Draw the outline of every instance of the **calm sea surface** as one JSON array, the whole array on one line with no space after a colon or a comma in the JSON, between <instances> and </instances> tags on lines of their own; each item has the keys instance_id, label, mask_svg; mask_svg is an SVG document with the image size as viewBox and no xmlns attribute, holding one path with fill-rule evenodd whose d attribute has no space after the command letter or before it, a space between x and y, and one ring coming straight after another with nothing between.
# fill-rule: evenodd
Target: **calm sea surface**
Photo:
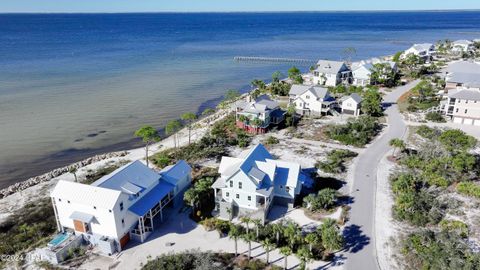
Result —
<instances>
[{"instance_id":1,"label":"calm sea surface","mask_svg":"<svg viewBox=\"0 0 480 270\"><path fill-rule=\"evenodd\" d=\"M196 112L213 104L228 88L247 90L252 79L268 79L276 69L285 73L289 65L240 63L233 62L233 56L258 56L341 60L344 48L354 47L357 51L356 59L392 54L408 47L415 42L433 42L440 39L480 38L480 12L419 12L391 13L262 13L138 14L0 15L0 188L10 184L97 153L134 146L137 142L132 139L133 131L141 125L150 124L160 128L170 119L178 118L182 112L191 111Z\"/></svg>"}]
</instances>

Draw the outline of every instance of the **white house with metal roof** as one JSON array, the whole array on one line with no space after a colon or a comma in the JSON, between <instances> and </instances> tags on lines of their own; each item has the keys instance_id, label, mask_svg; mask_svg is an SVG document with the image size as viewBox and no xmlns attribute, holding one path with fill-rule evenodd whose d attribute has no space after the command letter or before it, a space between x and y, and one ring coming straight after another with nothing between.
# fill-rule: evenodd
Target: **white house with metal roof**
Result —
<instances>
[{"instance_id":1,"label":"white house with metal roof","mask_svg":"<svg viewBox=\"0 0 480 270\"><path fill-rule=\"evenodd\" d=\"M142 242L153 232L158 216L162 222L165 207L181 203L183 199L183 193L191 181L191 167L184 161L180 161L176 164L165 168L158 173L138 160L126 165L103 177L90 185L60 180L50 194L55 214L58 230L62 232L69 231L84 236L84 240L99 247L105 254L112 254L122 250L130 239L135 239Z\"/></svg>"},{"instance_id":2,"label":"white house with metal roof","mask_svg":"<svg viewBox=\"0 0 480 270\"><path fill-rule=\"evenodd\" d=\"M455 89L448 92L448 99L446 105L445 114L455 123L461 124L470 125L480 126L480 91L476 90L464 89Z\"/></svg>"},{"instance_id":3,"label":"white house with metal roof","mask_svg":"<svg viewBox=\"0 0 480 270\"><path fill-rule=\"evenodd\" d=\"M347 65L343 62L326 60L318 60L316 67L313 71L313 83L316 85L330 86L334 87L342 83L350 83L351 71Z\"/></svg>"},{"instance_id":4,"label":"white house with metal roof","mask_svg":"<svg viewBox=\"0 0 480 270\"><path fill-rule=\"evenodd\" d=\"M349 114L355 116L356 116L360 115L361 111L361 104L363 100L361 96L356 93L352 93L351 95L340 98L338 103L340 107L341 111L341 113L345 114Z\"/></svg>"},{"instance_id":5,"label":"white house with metal roof","mask_svg":"<svg viewBox=\"0 0 480 270\"><path fill-rule=\"evenodd\" d=\"M421 58L426 61L431 59L435 53L435 47L433 44L429 43L423 43L421 44L415 44L411 47L409 49L405 50L403 54L402 53L402 58L406 58L408 55L412 54L417 56Z\"/></svg>"},{"instance_id":6,"label":"white house with metal roof","mask_svg":"<svg viewBox=\"0 0 480 270\"><path fill-rule=\"evenodd\" d=\"M332 111L333 106L335 103L335 99L331 97L327 88L317 86L297 85L292 85L291 89L289 93L289 102L295 106L297 113L304 115L324 115Z\"/></svg>"},{"instance_id":7,"label":"white house with metal roof","mask_svg":"<svg viewBox=\"0 0 480 270\"><path fill-rule=\"evenodd\" d=\"M265 222L271 205L276 204L293 206L295 197L300 193L302 185L301 178L301 169L300 165L294 162L281 161L274 159L261 143L251 149L243 152L237 157L223 157L220 164L219 170L220 176L212 186L215 193L215 208L213 213L224 219L230 219L237 216L247 216L260 219Z\"/></svg>"},{"instance_id":8,"label":"white house with metal roof","mask_svg":"<svg viewBox=\"0 0 480 270\"><path fill-rule=\"evenodd\" d=\"M446 70L446 74L445 78L446 84L446 90L455 89L466 89L480 90L480 63L472 61L457 61L449 64Z\"/></svg>"},{"instance_id":9,"label":"white house with metal roof","mask_svg":"<svg viewBox=\"0 0 480 270\"><path fill-rule=\"evenodd\" d=\"M474 50L474 42L473 42L469 40L457 40L452 43L452 52L457 53L463 53L470 52Z\"/></svg>"},{"instance_id":10,"label":"white house with metal roof","mask_svg":"<svg viewBox=\"0 0 480 270\"><path fill-rule=\"evenodd\" d=\"M376 58L371 59L352 63L351 67L352 71L352 85L361 86L366 86L371 84L371 75L375 65L380 64L386 65L384 72L385 73L392 71L395 75L398 71L398 67L396 63L392 61L387 61ZM390 68L392 70L386 70Z\"/></svg>"}]
</instances>

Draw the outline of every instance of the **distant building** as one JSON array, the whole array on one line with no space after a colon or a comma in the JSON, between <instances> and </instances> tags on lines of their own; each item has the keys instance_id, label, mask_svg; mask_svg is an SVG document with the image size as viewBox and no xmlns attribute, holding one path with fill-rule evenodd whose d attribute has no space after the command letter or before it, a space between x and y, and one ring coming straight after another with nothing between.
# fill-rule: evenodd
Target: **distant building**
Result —
<instances>
[{"instance_id":1,"label":"distant building","mask_svg":"<svg viewBox=\"0 0 480 270\"><path fill-rule=\"evenodd\" d=\"M472 41L466 40L457 40L452 43L452 52L459 53L464 53L469 52L474 50L474 44Z\"/></svg>"},{"instance_id":2,"label":"distant building","mask_svg":"<svg viewBox=\"0 0 480 270\"><path fill-rule=\"evenodd\" d=\"M267 95L258 97L255 101L239 101L235 103L236 119L236 125L250 133L257 134L263 134L267 132L270 127L281 124L285 119L285 111L281 110L278 103L276 101L272 101Z\"/></svg>"},{"instance_id":3,"label":"distant building","mask_svg":"<svg viewBox=\"0 0 480 270\"><path fill-rule=\"evenodd\" d=\"M360 115L361 109L361 104L363 100L361 96L356 93L350 94L352 95L342 97L339 101L339 105L341 110L341 113L345 114L349 114L355 116L356 116Z\"/></svg>"},{"instance_id":4,"label":"distant building","mask_svg":"<svg viewBox=\"0 0 480 270\"><path fill-rule=\"evenodd\" d=\"M183 193L190 184L191 180L191 167L184 161L180 161L175 165L167 167L158 173L148 167L138 160L124 166L107 175L90 185L67 181L59 181L51 193L51 198L58 230L62 232L69 231L77 235L82 235L85 241L98 247L106 254L112 254L122 250L131 238L143 242L152 233L155 227L155 217L159 216L162 222L165 208L183 203Z\"/></svg>"},{"instance_id":5,"label":"distant building","mask_svg":"<svg viewBox=\"0 0 480 270\"><path fill-rule=\"evenodd\" d=\"M412 54L417 56L426 61L431 60L431 59L435 53L435 46L432 44L428 43L425 43L421 44L415 44L404 52L402 55L402 58L406 58L409 54Z\"/></svg>"},{"instance_id":6,"label":"distant building","mask_svg":"<svg viewBox=\"0 0 480 270\"><path fill-rule=\"evenodd\" d=\"M396 63L392 61L385 61L378 59L373 59L364 61L352 63L352 85L359 86L367 86L371 84L371 78L372 72L374 65L379 64L387 64L395 74L398 72L398 67Z\"/></svg>"},{"instance_id":7,"label":"distant building","mask_svg":"<svg viewBox=\"0 0 480 270\"><path fill-rule=\"evenodd\" d=\"M302 115L324 115L328 113L333 107L335 103L335 99L331 97L327 88L316 86L292 85L291 89L289 93L289 102L294 105L297 112Z\"/></svg>"},{"instance_id":8,"label":"distant building","mask_svg":"<svg viewBox=\"0 0 480 270\"><path fill-rule=\"evenodd\" d=\"M451 90L448 94L448 99L446 105L445 114L455 123L461 124L470 125L480 126L480 91L476 90L459 89L457 90Z\"/></svg>"},{"instance_id":9,"label":"distant building","mask_svg":"<svg viewBox=\"0 0 480 270\"><path fill-rule=\"evenodd\" d=\"M447 68L446 77L445 76L446 87L445 87L447 91L453 89L474 89L480 90L480 63L475 62L471 61L458 61L450 64Z\"/></svg>"},{"instance_id":10,"label":"distant building","mask_svg":"<svg viewBox=\"0 0 480 270\"><path fill-rule=\"evenodd\" d=\"M212 186L215 194L215 214L224 219L228 219L241 216L247 216L260 219L265 222L269 211L273 204L288 206L292 207L296 196L300 193L302 185L301 180L301 167L298 163L277 160L267 151L263 145L260 144L242 153L237 157L223 157L220 164L219 171L221 175Z\"/></svg>"},{"instance_id":11,"label":"distant building","mask_svg":"<svg viewBox=\"0 0 480 270\"><path fill-rule=\"evenodd\" d=\"M347 65L343 62L324 60L318 60L316 67L313 71L313 82L315 85L326 86L330 86L334 87L340 84L345 83L350 83L351 72Z\"/></svg>"}]
</instances>

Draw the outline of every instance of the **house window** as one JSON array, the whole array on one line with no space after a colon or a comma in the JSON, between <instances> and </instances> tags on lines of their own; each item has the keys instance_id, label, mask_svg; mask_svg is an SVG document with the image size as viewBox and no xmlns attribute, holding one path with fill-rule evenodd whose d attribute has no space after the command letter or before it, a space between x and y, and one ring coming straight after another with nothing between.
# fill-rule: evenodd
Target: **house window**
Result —
<instances>
[{"instance_id":1,"label":"house window","mask_svg":"<svg viewBox=\"0 0 480 270\"><path fill-rule=\"evenodd\" d=\"M283 189L283 187L284 186L280 185L280 189Z\"/></svg>"},{"instance_id":2,"label":"house window","mask_svg":"<svg viewBox=\"0 0 480 270\"><path fill-rule=\"evenodd\" d=\"M460 112L459 111L459 108L456 108L456 113Z\"/></svg>"},{"instance_id":3,"label":"house window","mask_svg":"<svg viewBox=\"0 0 480 270\"><path fill-rule=\"evenodd\" d=\"M465 103L468 104L468 100L465 100Z\"/></svg>"},{"instance_id":4,"label":"house window","mask_svg":"<svg viewBox=\"0 0 480 270\"><path fill-rule=\"evenodd\" d=\"M94 207L92 208L96 210L97 209L96 206L92 206Z\"/></svg>"},{"instance_id":5,"label":"house window","mask_svg":"<svg viewBox=\"0 0 480 270\"><path fill-rule=\"evenodd\" d=\"M242 182L239 182L238 184L238 188L241 189L242 189Z\"/></svg>"},{"instance_id":6,"label":"house window","mask_svg":"<svg viewBox=\"0 0 480 270\"><path fill-rule=\"evenodd\" d=\"M460 101L462 100L458 99L458 103L462 102Z\"/></svg>"},{"instance_id":7,"label":"house window","mask_svg":"<svg viewBox=\"0 0 480 270\"><path fill-rule=\"evenodd\" d=\"M124 205L122 201L120 204L120 211L123 211L124 207Z\"/></svg>"},{"instance_id":8,"label":"house window","mask_svg":"<svg viewBox=\"0 0 480 270\"><path fill-rule=\"evenodd\" d=\"M468 110L466 108L464 113L466 114Z\"/></svg>"},{"instance_id":9,"label":"house window","mask_svg":"<svg viewBox=\"0 0 480 270\"><path fill-rule=\"evenodd\" d=\"M236 194L236 199L239 199L239 194Z\"/></svg>"},{"instance_id":10,"label":"house window","mask_svg":"<svg viewBox=\"0 0 480 270\"><path fill-rule=\"evenodd\" d=\"M309 99L311 97L308 95L306 95L306 99Z\"/></svg>"},{"instance_id":11,"label":"house window","mask_svg":"<svg viewBox=\"0 0 480 270\"><path fill-rule=\"evenodd\" d=\"M248 196L248 201L251 201L251 196Z\"/></svg>"},{"instance_id":12,"label":"house window","mask_svg":"<svg viewBox=\"0 0 480 270\"><path fill-rule=\"evenodd\" d=\"M59 197L58 201L61 202L61 199Z\"/></svg>"},{"instance_id":13,"label":"house window","mask_svg":"<svg viewBox=\"0 0 480 270\"><path fill-rule=\"evenodd\" d=\"M230 187L233 187L233 181L230 181Z\"/></svg>"},{"instance_id":14,"label":"house window","mask_svg":"<svg viewBox=\"0 0 480 270\"><path fill-rule=\"evenodd\" d=\"M226 197L229 197L229 192L226 192Z\"/></svg>"},{"instance_id":15,"label":"house window","mask_svg":"<svg viewBox=\"0 0 480 270\"><path fill-rule=\"evenodd\" d=\"M286 186L288 187L285 188L287 193L288 192L290 191L290 187Z\"/></svg>"},{"instance_id":16,"label":"house window","mask_svg":"<svg viewBox=\"0 0 480 270\"><path fill-rule=\"evenodd\" d=\"M109 213L112 213L112 211L113 210L109 209Z\"/></svg>"},{"instance_id":17,"label":"house window","mask_svg":"<svg viewBox=\"0 0 480 270\"><path fill-rule=\"evenodd\" d=\"M70 204L70 200L66 200L68 201L66 202Z\"/></svg>"},{"instance_id":18,"label":"house window","mask_svg":"<svg viewBox=\"0 0 480 270\"><path fill-rule=\"evenodd\" d=\"M122 222L122 226L126 225L125 224L125 222L123 218L121 221Z\"/></svg>"}]
</instances>

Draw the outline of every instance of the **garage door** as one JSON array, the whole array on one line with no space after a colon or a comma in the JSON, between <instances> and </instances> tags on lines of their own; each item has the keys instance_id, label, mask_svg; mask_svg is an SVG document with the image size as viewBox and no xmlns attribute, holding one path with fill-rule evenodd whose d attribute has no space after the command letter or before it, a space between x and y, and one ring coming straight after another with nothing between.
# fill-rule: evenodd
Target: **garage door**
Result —
<instances>
[{"instance_id":1,"label":"garage door","mask_svg":"<svg viewBox=\"0 0 480 270\"><path fill-rule=\"evenodd\" d=\"M465 118L463 124L468 125L473 125L473 119L469 119Z\"/></svg>"},{"instance_id":2,"label":"garage door","mask_svg":"<svg viewBox=\"0 0 480 270\"><path fill-rule=\"evenodd\" d=\"M345 110L344 108L343 113L345 114L349 114L354 115L354 111L352 110Z\"/></svg>"},{"instance_id":3,"label":"garage door","mask_svg":"<svg viewBox=\"0 0 480 270\"><path fill-rule=\"evenodd\" d=\"M474 123L475 126L480 126L480 120L475 120Z\"/></svg>"},{"instance_id":4,"label":"garage door","mask_svg":"<svg viewBox=\"0 0 480 270\"><path fill-rule=\"evenodd\" d=\"M457 117L455 117L453 122L456 123L457 123L461 124L463 120L463 118Z\"/></svg>"}]
</instances>

